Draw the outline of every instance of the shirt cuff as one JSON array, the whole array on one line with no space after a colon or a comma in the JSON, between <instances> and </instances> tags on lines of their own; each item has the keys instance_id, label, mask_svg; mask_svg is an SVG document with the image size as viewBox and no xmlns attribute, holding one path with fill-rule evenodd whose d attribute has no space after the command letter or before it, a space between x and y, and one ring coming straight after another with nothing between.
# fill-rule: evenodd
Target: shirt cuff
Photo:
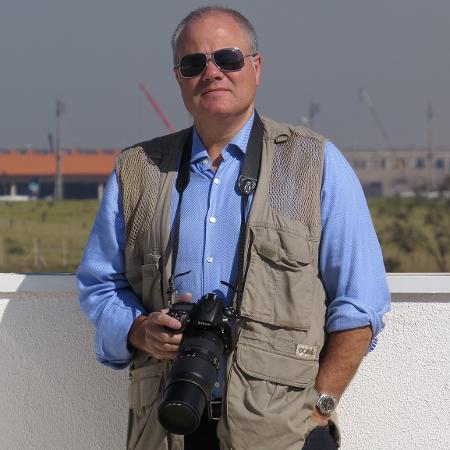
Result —
<instances>
[{"instance_id":1,"label":"shirt cuff","mask_svg":"<svg viewBox=\"0 0 450 450\"><path fill-rule=\"evenodd\" d=\"M121 369L126 368L129 364L133 354L128 345L128 334L134 320L141 315L146 313L145 309L134 306L126 306L113 302L106 307L106 311L103 311L102 316L96 334L95 343L96 359L103 364L114 369Z\"/></svg>"},{"instance_id":2,"label":"shirt cuff","mask_svg":"<svg viewBox=\"0 0 450 450\"><path fill-rule=\"evenodd\" d=\"M329 304L327 314L326 329L328 333L353 329L364 327L369 325L372 329L372 339L368 350L371 351L377 346L377 336L384 327L384 323L382 319L382 314L378 314L371 310L367 309L362 309L358 300L347 297L341 297L335 299Z\"/></svg>"}]
</instances>

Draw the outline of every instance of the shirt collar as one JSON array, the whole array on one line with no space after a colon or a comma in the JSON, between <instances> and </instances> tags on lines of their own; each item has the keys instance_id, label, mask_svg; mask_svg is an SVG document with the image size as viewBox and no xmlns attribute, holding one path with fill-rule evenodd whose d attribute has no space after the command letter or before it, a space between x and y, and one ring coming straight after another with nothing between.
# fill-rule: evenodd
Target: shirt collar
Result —
<instances>
[{"instance_id":1,"label":"shirt collar","mask_svg":"<svg viewBox=\"0 0 450 450\"><path fill-rule=\"evenodd\" d=\"M236 147L244 154L246 153L249 138L254 119L254 111L250 117L244 125L233 137L229 143L225 147L232 145ZM198 159L202 159L208 155L207 150L204 146L202 141L194 125L193 130L192 147L191 158L190 163L195 163Z\"/></svg>"}]
</instances>

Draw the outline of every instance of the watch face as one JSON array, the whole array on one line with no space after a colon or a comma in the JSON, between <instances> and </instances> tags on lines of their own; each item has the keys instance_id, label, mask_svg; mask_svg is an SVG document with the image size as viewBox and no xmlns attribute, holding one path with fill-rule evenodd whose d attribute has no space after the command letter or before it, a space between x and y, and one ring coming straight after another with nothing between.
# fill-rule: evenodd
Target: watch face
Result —
<instances>
[{"instance_id":1,"label":"watch face","mask_svg":"<svg viewBox=\"0 0 450 450\"><path fill-rule=\"evenodd\" d=\"M329 414L333 412L335 408L337 402L336 401L331 395L323 394L319 397L318 404L317 404L321 413L325 414Z\"/></svg>"},{"instance_id":2,"label":"watch face","mask_svg":"<svg viewBox=\"0 0 450 450\"><path fill-rule=\"evenodd\" d=\"M321 404L323 409L330 412L333 410L335 402L334 401L331 397L325 397L324 399L323 397Z\"/></svg>"}]
</instances>

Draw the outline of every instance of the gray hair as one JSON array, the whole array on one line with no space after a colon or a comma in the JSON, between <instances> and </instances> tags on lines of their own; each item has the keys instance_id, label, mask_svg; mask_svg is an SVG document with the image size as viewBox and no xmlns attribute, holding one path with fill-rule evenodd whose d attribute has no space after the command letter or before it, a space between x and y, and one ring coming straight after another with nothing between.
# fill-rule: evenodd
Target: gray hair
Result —
<instances>
[{"instance_id":1,"label":"gray hair","mask_svg":"<svg viewBox=\"0 0 450 450\"><path fill-rule=\"evenodd\" d=\"M174 65L176 65L178 61L176 59L176 52L179 38L186 26L197 20L210 14L218 13L225 14L233 18L242 29L247 34L250 46L250 52L254 53L258 52L258 41L256 32L253 26L249 20L239 12L231 8L220 6L206 6L195 9L184 18L181 21L176 28L172 36L171 41Z\"/></svg>"}]
</instances>

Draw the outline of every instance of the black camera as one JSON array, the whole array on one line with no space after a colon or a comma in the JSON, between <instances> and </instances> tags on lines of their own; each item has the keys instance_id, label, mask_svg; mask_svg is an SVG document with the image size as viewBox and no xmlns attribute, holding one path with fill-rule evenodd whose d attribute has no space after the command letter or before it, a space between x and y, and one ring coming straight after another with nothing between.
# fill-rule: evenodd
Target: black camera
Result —
<instances>
[{"instance_id":1,"label":"black camera","mask_svg":"<svg viewBox=\"0 0 450 450\"><path fill-rule=\"evenodd\" d=\"M224 307L223 302L216 294L207 293L196 303L177 302L171 305L168 314L180 321L182 325L178 330L168 329L173 333L184 333L180 348L166 382L163 399L158 410L158 417L162 426L170 432L183 435L192 433L199 425L207 403L211 398L211 394L214 384L217 380L220 366L223 355L230 352L234 349L236 341L237 320L235 310L231 307Z\"/></svg>"}]
</instances>

